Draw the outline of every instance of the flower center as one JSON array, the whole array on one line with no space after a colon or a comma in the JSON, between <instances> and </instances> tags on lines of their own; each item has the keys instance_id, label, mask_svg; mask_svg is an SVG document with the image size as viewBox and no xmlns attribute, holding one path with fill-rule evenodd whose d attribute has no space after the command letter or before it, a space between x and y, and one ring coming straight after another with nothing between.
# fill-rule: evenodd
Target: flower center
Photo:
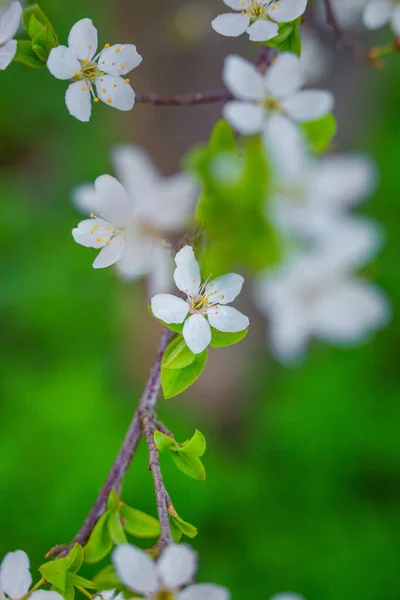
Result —
<instances>
[{"instance_id":1,"label":"flower center","mask_svg":"<svg viewBox=\"0 0 400 600\"><path fill-rule=\"evenodd\" d=\"M242 11L242 15L246 15L251 18L253 22L260 18L267 17L266 9L275 10L275 5L280 6L280 0L242 0L241 5L243 9Z\"/></svg>"},{"instance_id":2,"label":"flower center","mask_svg":"<svg viewBox=\"0 0 400 600\"><path fill-rule=\"evenodd\" d=\"M264 98L261 102L261 106L268 111L273 112L281 112L281 108L279 103L278 100L273 97L270 97L272 96Z\"/></svg>"},{"instance_id":3,"label":"flower center","mask_svg":"<svg viewBox=\"0 0 400 600\"><path fill-rule=\"evenodd\" d=\"M91 82L105 73L101 72L96 62L91 62L87 59L84 60L80 60L81 70L76 73L77 79L82 80L86 80L89 82Z\"/></svg>"},{"instance_id":4,"label":"flower center","mask_svg":"<svg viewBox=\"0 0 400 600\"><path fill-rule=\"evenodd\" d=\"M153 600L174 600L175 596L175 595L168 590L164 589L158 591L153 598Z\"/></svg>"}]
</instances>

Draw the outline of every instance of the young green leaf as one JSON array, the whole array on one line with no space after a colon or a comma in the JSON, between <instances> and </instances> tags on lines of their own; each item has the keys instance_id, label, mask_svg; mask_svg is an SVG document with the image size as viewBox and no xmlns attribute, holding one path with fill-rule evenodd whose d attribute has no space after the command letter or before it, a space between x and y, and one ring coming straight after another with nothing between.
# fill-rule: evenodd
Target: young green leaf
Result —
<instances>
[{"instance_id":1,"label":"young green leaf","mask_svg":"<svg viewBox=\"0 0 400 600\"><path fill-rule=\"evenodd\" d=\"M186 367L179 369L174 369L162 367L161 372L161 383L165 398L168 399L181 393L193 384L197 379L199 377L205 366L208 354L208 350L206 350L200 354L196 355L192 363Z\"/></svg>"},{"instance_id":2,"label":"young green leaf","mask_svg":"<svg viewBox=\"0 0 400 600\"><path fill-rule=\"evenodd\" d=\"M67 576L68 580L75 586L79 586L80 588L89 589L96 589L96 586L94 582L78 575L75 573L68 573Z\"/></svg>"},{"instance_id":3,"label":"young green leaf","mask_svg":"<svg viewBox=\"0 0 400 600\"><path fill-rule=\"evenodd\" d=\"M110 513L118 512L120 508L120 500L118 495L115 490L111 490L109 494L107 504L107 508Z\"/></svg>"},{"instance_id":4,"label":"young green leaf","mask_svg":"<svg viewBox=\"0 0 400 600\"><path fill-rule=\"evenodd\" d=\"M179 515L171 515L170 520L179 531L184 535L192 539L196 537L198 533L198 529L189 523L180 518Z\"/></svg>"},{"instance_id":5,"label":"young green leaf","mask_svg":"<svg viewBox=\"0 0 400 600\"><path fill-rule=\"evenodd\" d=\"M240 332L234 333L229 333L221 332L211 327L212 335L212 339L210 345L215 348L225 347L228 346L233 345L239 342L246 337L248 332L248 328Z\"/></svg>"},{"instance_id":6,"label":"young green leaf","mask_svg":"<svg viewBox=\"0 0 400 600\"><path fill-rule=\"evenodd\" d=\"M186 454L192 454L193 456L200 457L205 453L206 449L206 440L204 436L200 431L196 429L195 433L191 439L181 444L180 445L179 452Z\"/></svg>"},{"instance_id":7,"label":"young green leaf","mask_svg":"<svg viewBox=\"0 0 400 600\"><path fill-rule=\"evenodd\" d=\"M84 552L82 546L76 542L67 557L67 570L75 574L81 567L83 563L84 557Z\"/></svg>"},{"instance_id":8,"label":"young green leaf","mask_svg":"<svg viewBox=\"0 0 400 600\"><path fill-rule=\"evenodd\" d=\"M23 25L26 32L32 40L36 36L39 30L39 25L44 26L48 26L51 31L52 35L56 42L56 45L58 45L58 40L54 29L50 21L38 4L32 4L24 9L22 17Z\"/></svg>"},{"instance_id":9,"label":"young green leaf","mask_svg":"<svg viewBox=\"0 0 400 600\"><path fill-rule=\"evenodd\" d=\"M121 588L121 583L113 565L108 565L97 573L94 577L93 581L96 586L96 589L100 591L105 590L116 589Z\"/></svg>"},{"instance_id":10,"label":"young green leaf","mask_svg":"<svg viewBox=\"0 0 400 600\"><path fill-rule=\"evenodd\" d=\"M43 578L54 586L61 590L61 593L63 596L67 586L67 559L60 559L44 563L39 569L39 570Z\"/></svg>"},{"instance_id":11,"label":"young green leaf","mask_svg":"<svg viewBox=\"0 0 400 600\"><path fill-rule=\"evenodd\" d=\"M164 354L162 361L162 367L170 369L181 369L186 367L193 363L196 357L196 355L191 352L187 346L182 336L178 336L170 342Z\"/></svg>"},{"instance_id":12,"label":"young green leaf","mask_svg":"<svg viewBox=\"0 0 400 600\"><path fill-rule=\"evenodd\" d=\"M326 115L319 119L301 124L301 127L313 151L318 154L324 152L329 149L333 138L336 134L337 126L335 118L330 112Z\"/></svg>"},{"instance_id":13,"label":"young green leaf","mask_svg":"<svg viewBox=\"0 0 400 600\"><path fill-rule=\"evenodd\" d=\"M163 451L167 449L177 448L179 446L178 445L174 439L173 439L169 436L159 431L155 431L154 436L154 440L157 447L159 451Z\"/></svg>"},{"instance_id":14,"label":"young green leaf","mask_svg":"<svg viewBox=\"0 0 400 600\"><path fill-rule=\"evenodd\" d=\"M97 563L110 553L113 546L113 542L109 530L108 522L110 514L106 511L100 518L96 524L84 549L84 560L88 563Z\"/></svg>"},{"instance_id":15,"label":"young green leaf","mask_svg":"<svg viewBox=\"0 0 400 600\"><path fill-rule=\"evenodd\" d=\"M29 67L34 68L43 68L47 65L43 61L38 58L37 54L33 50L31 42L28 40L18 40L17 45L17 49L16 54L13 60L16 62L19 62Z\"/></svg>"},{"instance_id":16,"label":"young green leaf","mask_svg":"<svg viewBox=\"0 0 400 600\"><path fill-rule=\"evenodd\" d=\"M179 543L181 539L182 535L182 531L181 530L176 523L172 516L169 516L169 522L172 536L173 540L175 543Z\"/></svg>"},{"instance_id":17,"label":"young green leaf","mask_svg":"<svg viewBox=\"0 0 400 600\"><path fill-rule=\"evenodd\" d=\"M122 522L124 528L127 533L135 537L142 538L152 538L160 536L160 526L158 520L151 516L141 511L126 505L122 505L120 513Z\"/></svg>"},{"instance_id":18,"label":"young green leaf","mask_svg":"<svg viewBox=\"0 0 400 600\"><path fill-rule=\"evenodd\" d=\"M206 474L204 466L200 459L192 454L186 454L183 452L171 450L172 458L178 468L187 475L192 478L198 480L206 480Z\"/></svg>"},{"instance_id":19,"label":"young green leaf","mask_svg":"<svg viewBox=\"0 0 400 600\"><path fill-rule=\"evenodd\" d=\"M127 539L124 530L121 520L119 512L109 514L108 525L108 529L113 543L116 545L127 543Z\"/></svg>"},{"instance_id":20,"label":"young green leaf","mask_svg":"<svg viewBox=\"0 0 400 600\"><path fill-rule=\"evenodd\" d=\"M235 150L236 146L235 137L234 133L231 127L227 121L223 120L219 120L215 125L212 132L209 145L210 152L217 153L227 151L231 151Z\"/></svg>"}]
</instances>

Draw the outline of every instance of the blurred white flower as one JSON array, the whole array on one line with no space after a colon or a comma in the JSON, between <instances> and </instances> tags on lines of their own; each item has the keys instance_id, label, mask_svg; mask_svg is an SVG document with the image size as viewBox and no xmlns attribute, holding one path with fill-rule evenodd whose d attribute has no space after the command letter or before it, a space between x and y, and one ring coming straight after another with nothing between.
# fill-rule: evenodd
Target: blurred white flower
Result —
<instances>
[{"instance_id":1,"label":"blurred white flower","mask_svg":"<svg viewBox=\"0 0 400 600\"><path fill-rule=\"evenodd\" d=\"M270 600L305 600L303 596L297 595L299 594L288 592L284 592L286 593L280 593L273 596Z\"/></svg>"},{"instance_id":2,"label":"blurred white flower","mask_svg":"<svg viewBox=\"0 0 400 600\"><path fill-rule=\"evenodd\" d=\"M240 293L244 280L240 275L232 273L219 277L209 282L201 283L201 278L199 265L194 255L193 248L185 245L175 256L176 268L174 274L174 280L177 288L186 294L187 300L168 294L158 294L151 299L151 306L154 316L168 324L179 324L184 323L182 334L189 349L195 354L202 353L210 343L212 335L210 326L222 332L241 332L249 326L249 319L240 312L232 307L226 305L232 302ZM186 319L190 312L190 316Z\"/></svg>"},{"instance_id":3,"label":"blurred white flower","mask_svg":"<svg viewBox=\"0 0 400 600\"><path fill-rule=\"evenodd\" d=\"M283 23L293 21L302 15L305 11L307 4L307 0L223 0L228 7L237 12L236 13L225 13L216 17L211 24L214 30L224 36L236 37L246 32L249 34L250 40L258 42L270 40L278 34L278 23Z\"/></svg>"},{"instance_id":4,"label":"blurred white flower","mask_svg":"<svg viewBox=\"0 0 400 600\"><path fill-rule=\"evenodd\" d=\"M390 24L395 34L398 36L400 35L400 2L393 0L372 0L366 7L363 13L363 21L365 26L369 29L374 30Z\"/></svg>"},{"instance_id":5,"label":"blurred white flower","mask_svg":"<svg viewBox=\"0 0 400 600\"><path fill-rule=\"evenodd\" d=\"M362 202L374 188L376 181L376 170L370 158L359 155L329 155L319 159L309 156L304 141L296 126L284 117L277 115L270 119L265 131L264 141L267 153L273 166L272 173L272 195L269 199L267 208L269 216L284 233L295 234L310 240L323 238L347 210Z\"/></svg>"},{"instance_id":6,"label":"blurred white flower","mask_svg":"<svg viewBox=\"0 0 400 600\"><path fill-rule=\"evenodd\" d=\"M99 100L119 110L126 111L133 108L135 100L135 94L127 79L122 78L142 62L142 57L137 53L136 46L129 44L124 45L118 44L111 47L109 43L96 55L98 43L98 32L89 18L78 21L71 29L68 39L68 46L59 46L51 50L47 63L47 67L52 75L58 79L74 81L68 87L65 98L66 104L70 114L79 120L86 122L90 120L91 112L91 97L95 102Z\"/></svg>"},{"instance_id":7,"label":"blurred white flower","mask_svg":"<svg viewBox=\"0 0 400 600\"><path fill-rule=\"evenodd\" d=\"M369 0L330 0L335 19L342 30L346 30L361 24L362 14L365 7ZM326 11L326 7L324 2L320 1L316 5L318 21L328 29L332 28L327 24Z\"/></svg>"},{"instance_id":8,"label":"blurred white flower","mask_svg":"<svg viewBox=\"0 0 400 600\"><path fill-rule=\"evenodd\" d=\"M270 339L273 351L283 362L299 358L304 352L310 337L317 337L335 344L349 345L366 339L375 330L385 325L389 319L390 311L387 300L378 289L361 278L353 275L352 271L367 263L378 247L380 240L379 232L374 224L362 220L348 219L327 235L323 243L312 252L297 255L282 269L274 274L265 276L256 287L255 299L260 310L268 318Z\"/></svg>"},{"instance_id":9,"label":"blurred white flower","mask_svg":"<svg viewBox=\"0 0 400 600\"><path fill-rule=\"evenodd\" d=\"M272 114L280 113L297 122L302 122L316 119L325 115L333 108L334 102L333 96L329 91L309 90L300 90L303 83L303 76L299 58L291 53L281 53L263 75L254 64L236 55L228 56L225 61L223 72L224 83L237 100L228 102L224 105L223 112L224 116L236 130L243 134L253 134L263 132Z\"/></svg>"},{"instance_id":10,"label":"blurred white flower","mask_svg":"<svg viewBox=\"0 0 400 600\"><path fill-rule=\"evenodd\" d=\"M22 7L20 2L12 2L11 4L0 7L0 70L5 70L14 58L17 50L17 41L13 38L17 31L20 25L22 12Z\"/></svg>"},{"instance_id":11,"label":"blurred white flower","mask_svg":"<svg viewBox=\"0 0 400 600\"><path fill-rule=\"evenodd\" d=\"M220 586L212 584L191 584L197 571L197 554L188 546L183 544L179 545L171 544L164 550L157 562L153 561L145 552L131 545L125 544L117 547L113 552L112 560L121 582L129 589L147 599L156 600L163 598L173 600L229 600L230 596L229 591Z\"/></svg>"},{"instance_id":12,"label":"blurred white flower","mask_svg":"<svg viewBox=\"0 0 400 600\"><path fill-rule=\"evenodd\" d=\"M0 598L4 597L10 600L18 600L28 593L32 583L32 578L30 572L30 566L29 559L26 553L20 550L7 553L4 557L0 565ZM30 595L31 600L63 600L62 596L56 592L41 590L37 590Z\"/></svg>"},{"instance_id":13,"label":"blurred white flower","mask_svg":"<svg viewBox=\"0 0 400 600\"><path fill-rule=\"evenodd\" d=\"M331 55L327 47L323 44L321 40L312 28L306 25L302 25L300 30L301 34L302 47L301 51L300 62L305 81L310 82L316 82L322 79L328 75L332 64Z\"/></svg>"},{"instance_id":14,"label":"blurred white flower","mask_svg":"<svg viewBox=\"0 0 400 600\"><path fill-rule=\"evenodd\" d=\"M161 235L180 231L188 221L194 208L198 192L196 184L183 172L169 177L162 177L148 156L140 147L128 144L119 146L113 151L113 161L116 173L122 184L108 175L98 178L95 184L84 184L76 189L73 200L75 205L84 213L93 213L93 218L82 222L73 233L75 241L87 247L103 248L93 264L94 268L102 268L116 263L117 272L122 279L131 281L149 274L150 294L169 290L171 286L171 261L162 243Z\"/></svg>"}]
</instances>

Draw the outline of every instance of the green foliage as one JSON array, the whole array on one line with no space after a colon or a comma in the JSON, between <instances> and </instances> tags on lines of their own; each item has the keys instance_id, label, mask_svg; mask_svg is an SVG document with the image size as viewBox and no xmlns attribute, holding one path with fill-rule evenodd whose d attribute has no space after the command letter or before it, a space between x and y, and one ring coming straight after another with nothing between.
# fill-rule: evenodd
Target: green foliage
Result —
<instances>
[{"instance_id":1,"label":"green foliage","mask_svg":"<svg viewBox=\"0 0 400 600\"><path fill-rule=\"evenodd\" d=\"M198 378L204 369L208 355L208 350L206 349L201 354L192 354L188 348L187 350L193 356L193 360L186 366L182 368L167 367L162 365L161 372L161 383L164 395L167 400L181 393L190 387ZM182 355L186 356L186 361L189 359L182 350ZM175 364L179 364L179 357L178 357Z\"/></svg>"},{"instance_id":2,"label":"green foliage","mask_svg":"<svg viewBox=\"0 0 400 600\"><path fill-rule=\"evenodd\" d=\"M231 271L233 266L240 265L254 271L275 263L279 255L278 241L273 229L266 219L265 212L265 200L268 182L268 168L260 139L244 139L242 147L236 148L231 128L226 122L220 121L215 127L208 146L192 151L187 158L186 163L187 167L201 183L203 191L198 203L196 217L206 234L207 242L202 261L203 272L216 275Z\"/></svg>"},{"instance_id":3,"label":"green foliage","mask_svg":"<svg viewBox=\"0 0 400 600\"><path fill-rule=\"evenodd\" d=\"M264 42L265 45L279 49L282 52L292 52L300 56L301 54L301 37L298 28L301 22L301 18L299 18L294 21L287 23L282 23L278 25L278 35L271 40Z\"/></svg>"},{"instance_id":4,"label":"green foliage","mask_svg":"<svg viewBox=\"0 0 400 600\"><path fill-rule=\"evenodd\" d=\"M212 335L211 346L215 348L219 348L236 344L246 337L248 332L248 328L240 332L232 333L221 332L212 327L211 326Z\"/></svg>"},{"instance_id":5,"label":"green foliage","mask_svg":"<svg viewBox=\"0 0 400 600\"><path fill-rule=\"evenodd\" d=\"M178 543L183 535L192 539L196 537L198 533L198 529L194 526L189 523L184 521L176 512L174 509L170 510L169 521L171 529L172 536L175 542Z\"/></svg>"},{"instance_id":6,"label":"green foliage","mask_svg":"<svg viewBox=\"0 0 400 600\"><path fill-rule=\"evenodd\" d=\"M171 341L164 354L162 361L162 368L171 369L181 369L191 365L194 361L196 355L191 352L187 346L182 336L178 336Z\"/></svg>"},{"instance_id":7,"label":"green foliage","mask_svg":"<svg viewBox=\"0 0 400 600\"><path fill-rule=\"evenodd\" d=\"M121 587L121 583L113 565L108 565L101 570L94 576L93 581L98 591L105 590L117 589Z\"/></svg>"},{"instance_id":8,"label":"green foliage","mask_svg":"<svg viewBox=\"0 0 400 600\"><path fill-rule=\"evenodd\" d=\"M205 453L206 447L206 441L202 433L196 429L194 436L190 439L180 444L169 436L159 431L155 431L154 438L155 444L160 452L168 450L171 454L173 461L180 470L193 479L202 480L206 479L206 474L204 466L200 458Z\"/></svg>"},{"instance_id":9,"label":"green foliage","mask_svg":"<svg viewBox=\"0 0 400 600\"><path fill-rule=\"evenodd\" d=\"M329 149L333 138L335 136L337 129L336 119L332 113L328 113L327 115L316 120L303 123L300 126L308 141L312 151L318 154L325 152Z\"/></svg>"},{"instance_id":10,"label":"green foliage","mask_svg":"<svg viewBox=\"0 0 400 600\"><path fill-rule=\"evenodd\" d=\"M107 505L107 510L101 517L96 524L84 549L84 558L86 563L97 563L109 554L114 545L122 544L127 542L126 533L138 538L150 538L157 537L160 532L159 523L155 518L129 506L121 502L116 492L112 490L109 495Z\"/></svg>"},{"instance_id":11,"label":"green foliage","mask_svg":"<svg viewBox=\"0 0 400 600\"><path fill-rule=\"evenodd\" d=\"M51 49L58 46L58 40L54 29L48 18L36 3L27 7L23 12L22 17L24 28L30 39L18 41L17 48L17 52L14 61L20 62L30 67L35 68L45 67Z\"/></svg>"},{"instance_id":12,"label":"green foliage","mask_svg":"<svg viewBox=\"0 0 400 600\"><path fill-rule=\"evenodd\" d=\"M63 595L65 600L73 600L75 597L75 588L82 590L88 590L96 589L95 583L76 574L83 564L83 549L79 544L75 544L73 548L67 557L44 563L39 569L42 577L52 585L52 589Z\"/></svg>"}]
</instances>

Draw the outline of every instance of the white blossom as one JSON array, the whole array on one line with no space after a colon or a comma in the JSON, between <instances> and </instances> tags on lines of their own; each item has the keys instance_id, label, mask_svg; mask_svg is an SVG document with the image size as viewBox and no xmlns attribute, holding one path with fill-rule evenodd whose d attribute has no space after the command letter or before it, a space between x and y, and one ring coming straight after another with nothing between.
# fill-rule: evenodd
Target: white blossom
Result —
<instances>
[{"instance_id":1,"label":"white blossom","mask_svg":"<svg viewBox=\"0 0 400 600\"><path fill-rule=\"evenodd\" d=\"M270 119L265 131L264 142L273 168L271 172L272 182L272 193L267 205L268 215L283 233L294 234L309 240L322 239L326 234L349 209L361 203L374 188L377 179L375 166L368 157L356 154L350 155L341 154L327 155L320 159L310 156L303 139L295 125L279 114Z\"/></svg>"},{"instance_id":2,"label":"white blossom","mask_svg":"<svg viewBox=\"0 0 400 600\"><path fill-rule=\"evenodd\" d=\"M400 35L400 3L396 0L372 0L365 8L363 15L363 21L365 26L369 29L374 30L382 27L388 24L390 24L395 34L398 36Z\"/></svg>"},{"instance_id":3,"label":"white blossom","mask_svg":"<svg viewBox=\"0 0 400 600\"><path fill-rule=\"evenodd\" d=\"M270 40L278 34L278 23L290 22L301 16L305 11L307 4L307 0L223 0L225 5L237 12L231 13L225 13L218 16L211 23L214 30L224 36L236 37L246 32L249 34L250 40L258 42Z\"/></svg>"},{"instance_id":4,"label":"white blossom","mask_svg":"<svg viewBox=\"0 0 400 600\"><path fill-rule=\"evenodd\" d=\"M98 269L116 263L117 272L122 279L131 281L146 275L150 276L150 294L169 290L171 283L171 260L162 243L162 235L180 231L187 223L193 211L198 192L196 184L186 174L181 173L168 177L162 177L146 153L138 146L128 144L117 147L113 153L113 163L120 183L109 175L98 178L95 184L85 184L76 189L74 196L74 204L83 212L94 215L90 220L82 222L73 233L75 240L83 245L102 249L93 266Z\"/></svg>"},{"instance_id":5,"label":"white blossom","mask_svg":"<svg viewBox=\"0 0 400 600\"><path fill-rule=\"evenodd\" d=\"M309 25L302 25L300 30L301 32L301 40L302 44L301 51L300 62L305 81L310 82L316 82L326 77L331 69L332 63L332 57L330 52L327 47L322 43L321 39Z\"/></svg>"},{"instance_id":6,"label":"white blossom","mask_svg":"<svg viewBox=\"0 0 400 600\"><path fill-rule=\"evenodd\" d=\"M89 121L91 114L91 97L96 102L100 100L109 105L120 110L125 111L132 109L135 101L135 95L133 90L125 76L142 62L142 58L138 53L135 46L130 44L118 44L111 46L107 44L97 55L98 37L97 31L90 19L86 18L76 23L71 29L68 39L68 46L59 46L51 50L47 63L47 67L52 75L58 79L72 81L67 90L65 98L67 107L71 115L84 122Z\"/></svg>"},{"instance_id":7,"label":"white blossom","mask_svg":"<svg viewBox=\"0 0 400 600\"><path fill-rule=\"evenodd\" d=\"M224 116L236 130L243 134L256 134L264 131L269 119L273 114L281 113L296 122L304 122L320 118L332 110L334 103L333 95L329 91L311 90L301 90L303 83L303 76L299 58L294 54L288 52L280 54L263 75L254 64L236 55L228 56L225 61L223 72L223 81L236 100L227 102L224 106L223 112Z\"/></svg>"},{"instance_id":8,"label":"white blossom","mask_svg":"<svg viewBox=\"0 0 400 600\"><path fill-rule=\"evenodd\" d=\"M17 50L17 41L13 38L17 31L20 25L22 12L22 7L20 2L15 1L10 4L0 8L0 70L5 70L14 58Z\"/></svg>"},{"instance_id":9,"label":"white blossom","mask_svg":"<svg viewBox=\"0 0 400 600\"><path fill-rule=\"evenodd\" d=\"M212 335L211 327L223 332L239 332L244 330L250 325L247 317L234 308L226 305L232 302L240 293L244 280L240 275L231 273L201 284L200 268L191 246L185 246L175 255L176 268L174 274L174 280L178 289L186 295L187 300L168 294L158 294L151 299L151 306L154 316L168 324L179 324L184 323L182 334L189 349L195 354L202 353L210 343Z\"/></svg>"},{"instance_id":10,"label":"white blossom","mask_svg":"<svg viewBox=\"0 0 400 600\"><path fill-rule=\"evenodd\" d=\"M303 596L297 595L299 594L288 592L284 592L286 593L280 593L273 596L270 600L305 600Z\"/></svg>"},{"instance_id":11,"label":"white blossom","mask_svg":"<svg viewBox=\"0 0 400 600\"><path fill-rule=\"evenodd\" d=\"M0 599L5 598L9 600L18 600L27 594L32 584L32 577L30 571L30 566L29 559L26 553L20 550L7 553L4 557L0 565ZM62 596L55 592L42 590L37 590L30 595L30 599L35 600L63 600Z\"/></svg>"},{"instance_id":12,"label":"white blossom","mask_svg":"<svg viewBox=\"0 0 400 600\"><path fill-rule=\"evenodd\" d=\"M310 338L316 337L335 344L350 345L368 338L372 332L386 324L390 315L389 307L385 298L377 288L360 277L353 274L353 270L359 268L369 261L380 243L380 231L371 223L363 220L347 219L329 233L322 244L311 252L296 255L278 272L266 275L257 285L255 299L260 310L267 317L269 325L269 335L273 352L284 362L299 358L303 353Z\"/></svg>"},{"instance_id":13,"label":"white blossom","mask_svg":"<svg viewBox=\"0 0 400 600\"><path fill-rule=\"evenodd\" d=\"M188 546L184 544L171 544L163 552L157 562L153 561L145 552L129 544L124 544L117 547L113 552L112 559L118 575L121 581L127 588L149 600L158 600L162 598L168 598L168 600L229 600L230 596L229 591L220 586L212 584L192 584L197 568L197 554Z\"/></svg>"},{"instance_id":14,"label":"white blossom","mask_svg":"<svg viewBox=\"0 0 400 600\"><path fill-rule=\"evenodd\" d=\"M347 30L359 25L361 22L362 14L365 7L369 0L330 0L333 13L335 18L341 30ZM318 2L316 5L316 13L318 22L327 30L331 30L331 25L327 24L326 6L324 2Z\"/></svg>"}]
</instances>

